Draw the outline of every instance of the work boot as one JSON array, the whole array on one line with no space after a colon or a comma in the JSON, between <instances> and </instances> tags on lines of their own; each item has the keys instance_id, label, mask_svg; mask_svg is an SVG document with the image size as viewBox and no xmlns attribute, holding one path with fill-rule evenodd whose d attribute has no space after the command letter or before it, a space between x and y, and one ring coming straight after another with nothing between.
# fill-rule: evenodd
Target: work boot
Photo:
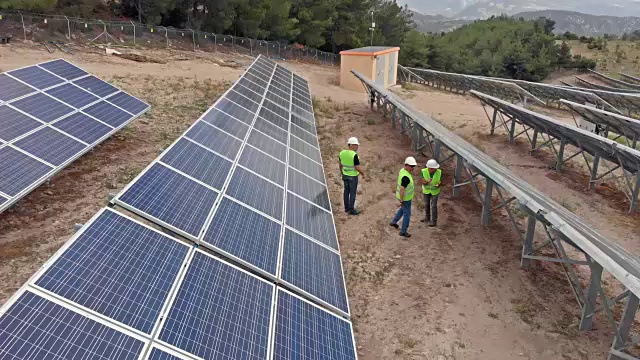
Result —
<instances>
[{"instance_id":1,"label":"work boot","mask_svg":"<svg viewBox=\"0 0 640 360\"><path fill-rule=\"evenodd\" d=\"M420 222L425 223L429 223L432 221L428 218L424 218L426 219L421 219Z\"/></svg>"},{"instance_id":2,"label":"work boot","mask_svg":"<svg viewBox=\"0 0 640 360\"><path fill-rule=\"evenodd\" d=\"M350 215L358 215L362 212L358 210L353 209L355 210L351 210L351 211L347 213Z\"/></svg>"},{"instance_id":3,"label":"work boot","mask_svg":"<svg viewBox=\"0 0 640 360\"><path fill-rule=\"evenodd\" d=\"M436 227L437 225L438 224L434 221L432 221L428 223L428 226L431 227Z\"/></svg>"},{"instance_id":4,"label":"work boot","mask_svg":"<svg viewBox=\"0 0 640 360\"><path fill-rule=\"evenodd\" d=\"M411 236L410 234L405 232L406 233L400 233L399 235L406 238L410 238Z\"/></svg>"},{"instance_id":5,"label":"work boot","mask_svg":"<svg viewBox=\"0 0 640 360\"><path fill-rule=\"evenodd\" d=\"M399 227L399 225L394 223L393 223L388 224L392 227L396 228L397 230Z\"/></svg>"}]
</instances>

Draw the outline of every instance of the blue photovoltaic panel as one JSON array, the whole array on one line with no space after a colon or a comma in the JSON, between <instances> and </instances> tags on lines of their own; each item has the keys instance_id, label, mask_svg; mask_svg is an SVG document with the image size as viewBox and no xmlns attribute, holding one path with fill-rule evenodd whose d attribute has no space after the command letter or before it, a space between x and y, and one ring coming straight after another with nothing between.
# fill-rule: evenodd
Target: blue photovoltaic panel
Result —
<instances>
[{"instance_id":1,"label":"blue photovoltaic panel","mask_svg":"<svg viewBox=\"0 0 640 360\"><path fill-rule=\"evenodd\" d=\"M131 119L132 115L104 101L102 101L82 110L86 113L94 117L99 120L104 122L115 128L120 126Z\"/></svg>"},{"instance_id":2,"label":"blue photovoltaic panel","mask_svg":"<svg viewBox=\"0 0 640 360\"><path fill-rule=\"evenodd\" d=\"M84 78L76 80L73 83L86 90L100 97L105 97L118 91L118 89L94 76L89 76Z\"/></svg>"},{"instance_id":3,"label":"blue photovoltaic panel","mask_svg":"<svg viewBox=\"0 0 640 360\"><path fill-rule=\"evenodd\" d=\"M204 237L204 241L212 246L230 254L274 276L276 275L280 240L281 225L231 200L224 197Z\"/></svg>"},{"instance_id":4,"label":"blue photovoltaic panel","mask_svg":"<svg viewBox=\"0 0 640 360\"><path fill-rule=\"evenodd\" d=\"M35 91L34 89L10 77L5 74L0 74L0 101L9 101L16 98L26 95Z\"/></svg>"},{"instance_id":5,"label":"blue photovoltaic panel","mask_svg":"<svg viewBox=\"0 0 640 360\"><path fill-rule=\"evenodd\" d=\"M173 355L169 353L159 349L157 347L153 347L147 359L148 360L182 360L182 358Z\"/></svg>"},{"instance_id":6,"label":"blue photovoltaic panel","mask_svg":"<svg viewBox=\"0 0 640 360\"><path fill-rule=\"evenodd\" d=\"M283 189L257 176L242 168L237 167L226 190L226 194L278 220L282 220L282 207Z\"/></svg>"},{"instance_id":7,"label":"blue photovoltaic panel","mask_svg":"<svg viewBox=\"0 0 640 360\"><path fill-rule=\"evenodd\" d=\"M287 149L285 145L255 130L252 130L247 141L247 143L278 159L282 161L286 161L286 151Z\"/></svg>"},{"instance_id":8,"label":"blue photovoltaic panel","mask_svg":"<svg viewBox=\"0 0 640 360\"><path fill-rule=\"evenodd\" d=\"M218 109L249 125L252 123L255 116L255 114L248 110L235 103L230 101L223 97L214 107Z\"/></svg>"},{"instance_id":9,"label":"blue photovoltaic panel","mask_svg":"<svg viewBox=\"0 0 640 360\"><path fill-rule=\"evenodd\" d=\"M315 161L321 164L322 158L319 149L314 147L294 136L291 136L289 145L293 149Z\"/></svg>"},{"instance_id":10,"label":"blue photovoltaic panel","mask_svg":"<svg viewBox=\"0 0 640 360\"><path fill-rule=\"evenodd\" d=\"M28 136L14 143L15 146L47 162L57 166L65 162L83 150L87 146L49 127L45 127Z\"/></svg>"},{"instance_id":11,"label":"blue photovoltaic panel","mask_svg":"<svg viewBox=\"0 0 640 360\"><path fill-rule=\"evenodd\" d=\"M46 93L65 103L77 108L81 108L99 100L99 98L86 91L85 91L78 87L68 83L48 90L47 89Z\"/></svg>"},{"instance_id":12,"label":"blue photovoltaic panel","mask_svg":"<svg viewBox=\"0 0 640 360\"><path fill-rule=\"evenodd\" d=\"M253 113L256 112L260 105L256 102L252 101L248 98L233 90L232 90L227 93L226 98L241 106Z\"/></svg>"},{"instance_id":13,"label":"blue photovoltaic panel","mask_svg":"<svg viewBox=\"0 0 640 360\"><path fill-rule=\"evenodd\" d=\"M255 129L277 140L283 144L287 144L287 131L280 127L279 127L271 122L266 120L259 116L256 120L254 126ZM272 115L276 117L278 116Z\"/></svg>"},{"instance_id":14,"label":"blue photovoltaic panel","mask_svg":"<svg viewBox=\"0 0 640 360\"><path fill-rule=\"evenodd\" d=\"M306 131L294 124L292 124L291 129L291 133L297 137L314 146L317 148L319 148L318 140L316 136Z\"/></svg>"},{"instance_id":15,"label":"blue photovoltaic panel","mask_svg":"<svg viewBox=\"0 0 640 360\"><path fill-rule=\"evenodd\" d=\"M221 189L228 175L232 165L231 162L196 144L182 137L161 159L162 162L175 168L217 189Z\"/></svg>"},{"instance_id":16,"label":"blue photovoltaic panel","mask_svg":"<svg viewBox=\"0 0 640 360\"><path fill-rule=\"evenodd\" d=\"M302 155L295 151L291 150L289 152L289 165L294 168L307 175L325 184L324 174L322 166L320 164L311 161Z\"/></svg>"},{"instance_id":17,"label":"blue photovoltaic panel","mask_svg":"<svg viewBox=\"0 0 640 360\"><path fill-rule=\"evenodd\" d=\"M136 98L129 95L123 92L120 92L108 98L109 102L116 105L121 108L133 114L137 114L145 110L150 106Z\"/></svg>"},{"instance_id":18,"label":"blue photovoltaic panel","mask_svg":"<svg viewBox=\"0 0 640 360\"><path fill-rule=\"evenodd\" d=\"M242 144L243 143L239 140L202 121L198 121L184 136L230 159L235 159L236 156Z\"/></svg>"},{"instance_id":19,"label":"blue photovoltaic panel","mask_svg":"<svg viewBox=\"0 0 640 360\"><path fill-rule=\"evenodd\" d=\"M285 164L276 160L275 159L256 149L249 145L245 146L238 162L241 165L255 172L280 185L284 186L285 168Z\"/></svg>"},{"instance_id":20,"label":"blue photovoltaic panel","mask_svg":"<svg viewBox=\"0 0 640 360\"><path fill-rule=\"evenodd\" d=\"M264 92L264 88L262 91L255 89L249 88L242 84L238 83L236 83L233 88L236 91L246 97L250 99L254 102L258 104L260 104L260 103L262 99L262 93Z\"/></svg>"},{"instance_id":21,"label":"blue photovoltaic panel","mask_svg":"<svg viewBox=\"0 0 640 360\"><path fill-rule=\"evenodd\" d=\"M35 129L43 124L16 110L7 106L0 106L0 139L6 141L10 141L13 139L23 135Z\"/></svg>"},{"instance_id":22,"label":"blue photovoltaic panel","mask_svg":"<svg viewBox=\"0 0 640 360\"><path fill-rule=\"evenodd\" d=\"M0 196L0 205L6 202L8 199L4 198L6 197Z\"/></svg>"},{"instance_id":23,"label":"blue photovoltaic panel","mask_svg":"<svg viewBox=\"0 0 640 360\"><path fill-rule=\"evenodd\" d=\"M0 358L7 360L38 359L55 360L78 359L96 359L105 360L110 359L137 360L144 349L144 342L109 327L55 303L27 290L17 300L0 319Z\"/></svg>"},{"instance_id":24,"label":"blue photovoltaic panel","mask_svg":"<svg viewBox=\"0 0 640 360\"><path fill-rule=\"evenodd\" d=\"M52 124L52 126L63 131L68 134L77 138L89 144L92 144L113 130L113 128L89 117L82 113L75 113L67 117Z\"/></svg>"},{"instance_id":25,"label":"blue photovoltaic panel","mask_svg":"<svg viewBox=\"0 0 640 360\"><path fill-rule=\"evenodd\" d=\"M205 359L229 360L234 359L253 360L263 360L267 358L274 285L235 268L198 250L193 258L159 335L159 339L178 348Z\"/></svg>"},{"instance_id":26,"label":"blue photovoltaic panel","mask_svg":"<svg viewBox=\"0 0 640 360\"><path fill-rule=\"evenodd\" d=\"M246 124L242 122L231 117L231 116L216 109L211 109L203 118L202 120L207 123L215 126L240 139L244 139L249 128Z\"/></svg>"},{"instance_id":27,"label":"blue photovoltaic panel","mask_svg":"<svg viewBox=\"0 0 640 360\"><path fill-rule=\"evenodd\" d=\"M10 196L14 196L31 185L35 181L45 176L53 169L39 161L28 156L12 148L6 146L0 149L0 191Z\"/></svg>"},{"instance_id":28,"label":"blue photovoltaic panel","mask_svg":"<svg viewBox=\"0 0 640 360\"><path fill-rule=\"evenodd\" d=\"M276 126L285 131L287 131L289 127L289 122L288 120L281 117L276 114L265 108L261 108L263 109L260 112L260 117L272 124Z\"/></svg>"},{"instance_id":29,"label":"blue photovoltaic panel","mask_svg":"<svg viewBox=\"0 0 640 360\"><path fill-rule=\"evenodd\" d=\"M287 189L316 204L317 205L322 207L329 211L331 211L330 203L327 189L325 185L316 181L296 170L290 169L288 176L288 185Z\"/></svg>"},{"instance_id":30,"label":"blue photovoltaic panel","mask_svg":"<svg viewBox=\"0 0 640 360\"><path fill-rule=\"evenodd\" d=\"M287 225L338 251L337 241L332 214L290 193L287 193L287 208L286 221Z\"/></svg>"},{"instance_id":31,"label":"blue photovoltaic panel","mask_svg":"<svg viewBox=\"0 0 640 360\"><path fill-rule=\"evenodd\" d=\"M306 121L299 117L294 114L292 114L291 118L291 122L296 125L313 134L316 134L316 130L314 125L311 123Z\"/></svg>"},{"instance_id":32,"label":"blue photovoltaic panel","mask_svg":"<svg viewBox=\"0 0 640 360\"><path fill-rule=\"evenodd\" d=\"M129 219L113 211L106 210L90 224L63 254L36 280L36 285L76 303L147 334L151 333L187 255L189 247Z\"/></svg>"},{"instance_id":33,"label":"blue photovoltaic panel","mask_svg":"<svg viewBox=\"0 0 640 360\"><path fill-rule=\"evenodd\" d=\"M61 78L35 66L28 67L8 72L12 76L36 88L41 90L59 84L63 83L65 80Z\"/></svg>"},{"instance_id":34,"label":"blue photovoltaic panel","mask_svg":"<svg viewBox=\"0 0 640 360\"><path fill-rule=\"evenodd\" d=\"M349 312L340 256L336 253L307 239L291 230L286 229L282 262L281 278L288 283L299 288L313 296L348 314Z\"/></svg>"},{"instance_id":35,"label":"blue photovoltaic panel","mask_svg":"<svg viewBox=\"0 0 640 360\"><path fill-rule=\"evenodd\" d=\"M356 355L354 344L352 327L350 323L310 303L279 289L277 299L277 306L273 355L273 360L287 360L291 359L304 360L356 360Z\"/></svg>"},{"instance_id":36,"label":"blue photovoltaic panel","mask_svg":"<svg viewBox=\"0 0 640 360\"><path fill-rule=\"evenodd\" d=\"M13 102L12 101L11 105L32 116L44 122L51 122L61 117L69 114L75 111L74 109L51 97L41 93L38 93Z\"/></svg>"},{"instance_id":37,"label":"blue photovoltaic panel","mask_svg":"<svg viewBox=\"0 0 640 360\"><path fill-rule=\"evenodd\" d=\"M88 73L64 60L60 59L41 64L39 66L69 81L88 74Z\"/></svg>"},{"instance_id":38,"label":"blue photovoltaic panel","mask_svg":"<svg viewBox=\"0 0 640 360\"><path fill-rule=\"evenodd\" d=\"M136 181L118 200L193 236L198 236L217 197L218 193L160 164L155 164Z\"/></svg>"}]
</instances>

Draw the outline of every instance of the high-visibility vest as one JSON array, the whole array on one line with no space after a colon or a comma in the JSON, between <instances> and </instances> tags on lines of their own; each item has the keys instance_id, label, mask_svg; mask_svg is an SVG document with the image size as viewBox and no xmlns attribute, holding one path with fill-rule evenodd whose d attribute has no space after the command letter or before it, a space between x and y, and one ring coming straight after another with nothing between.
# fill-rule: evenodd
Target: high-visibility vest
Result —
<instances>
[{"instance_id":1,"label":"high-visibility vest","mask_svg":"<svg viewBox=\"0 0 640 360\"><path fill-rule=\"evenodd\" d=\"M409 201L413 199L414 195L414 183L412 174L408 171L406 169L402 168L399 173L398 180L397 179L396 198L399 200L405 201ZM406 176L409 178L410 182L405 189L404 193L404 197L402 200L400 197L400 192L402 185L402 178Z\"/></svg>"},{"instance_id":2,"label":"high-visibility vest","mask_svg":"<svg viewBox=\"0 0 640 360\"><path fill-rule=\"evenodd\" d=\"M437 169L432 176L429 172L429 168L422 169L422 175L425 180L433 180L428 184L422 185L422 189L424 194L438 195L440 192L439 186L441 182L441 169Z\"/></svg>"},{"instance_id":3,"label":"high-visibility vest","mask_svg":"<svg viewBox=\"0 0 640 360\"><path fill-rule=\"evenodd\" d=\"M359 174L355 167L354 160L357 153L352 150L342 150L339 156L340 162L342 166L342 171L343 175L348 176L358 176Z\"/></svg>"}]
</instances>

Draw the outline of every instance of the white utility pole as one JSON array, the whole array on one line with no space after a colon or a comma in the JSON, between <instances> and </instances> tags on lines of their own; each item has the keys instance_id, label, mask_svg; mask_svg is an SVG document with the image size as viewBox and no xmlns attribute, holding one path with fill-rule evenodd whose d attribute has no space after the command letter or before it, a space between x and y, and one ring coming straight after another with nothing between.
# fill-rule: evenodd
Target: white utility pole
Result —
<instances>
[{"instance_id":1,"label":"white utility pole","mask_svg":"<svg viewBox=\"0 0 640 360\"><path fill-rule=\"evenodd\" d=\"M371 34L371 46L373 46L373 39L375 27L374 16L374 12L372 9L371 14L371 24L372 24L370 28Z\"/></svg>"}]
</instances>

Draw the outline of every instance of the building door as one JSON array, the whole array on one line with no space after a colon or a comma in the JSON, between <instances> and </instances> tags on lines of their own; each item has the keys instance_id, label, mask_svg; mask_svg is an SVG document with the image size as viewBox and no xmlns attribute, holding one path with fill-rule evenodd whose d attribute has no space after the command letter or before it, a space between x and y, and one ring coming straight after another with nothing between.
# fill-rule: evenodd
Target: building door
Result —
<instances>
[{"instance_id":1,"label":"building door","mask_svg":"<svg viewBox=\"0 0 640 360\"><path fill-rule=\"evenodd\" d=\"M390 86L395 84L396 83L395 74L396 74L395 70L397 66L397 60L398 54L397 52L393 52L388 55L389 57L388 79L388 85Z\"/></svg>"},{"instance_id":2,"label":"building door","mask_svg":"<svg viewBox=\"0 0 640 360\"><path fill-rule=\"evenodd\" d=\"M383 56L378 56L376 60L376 75L375 82L376 84L384 87L385 83L386 69L386 61L387 55L381 55Z\"/></svg>"}]
</instances>

